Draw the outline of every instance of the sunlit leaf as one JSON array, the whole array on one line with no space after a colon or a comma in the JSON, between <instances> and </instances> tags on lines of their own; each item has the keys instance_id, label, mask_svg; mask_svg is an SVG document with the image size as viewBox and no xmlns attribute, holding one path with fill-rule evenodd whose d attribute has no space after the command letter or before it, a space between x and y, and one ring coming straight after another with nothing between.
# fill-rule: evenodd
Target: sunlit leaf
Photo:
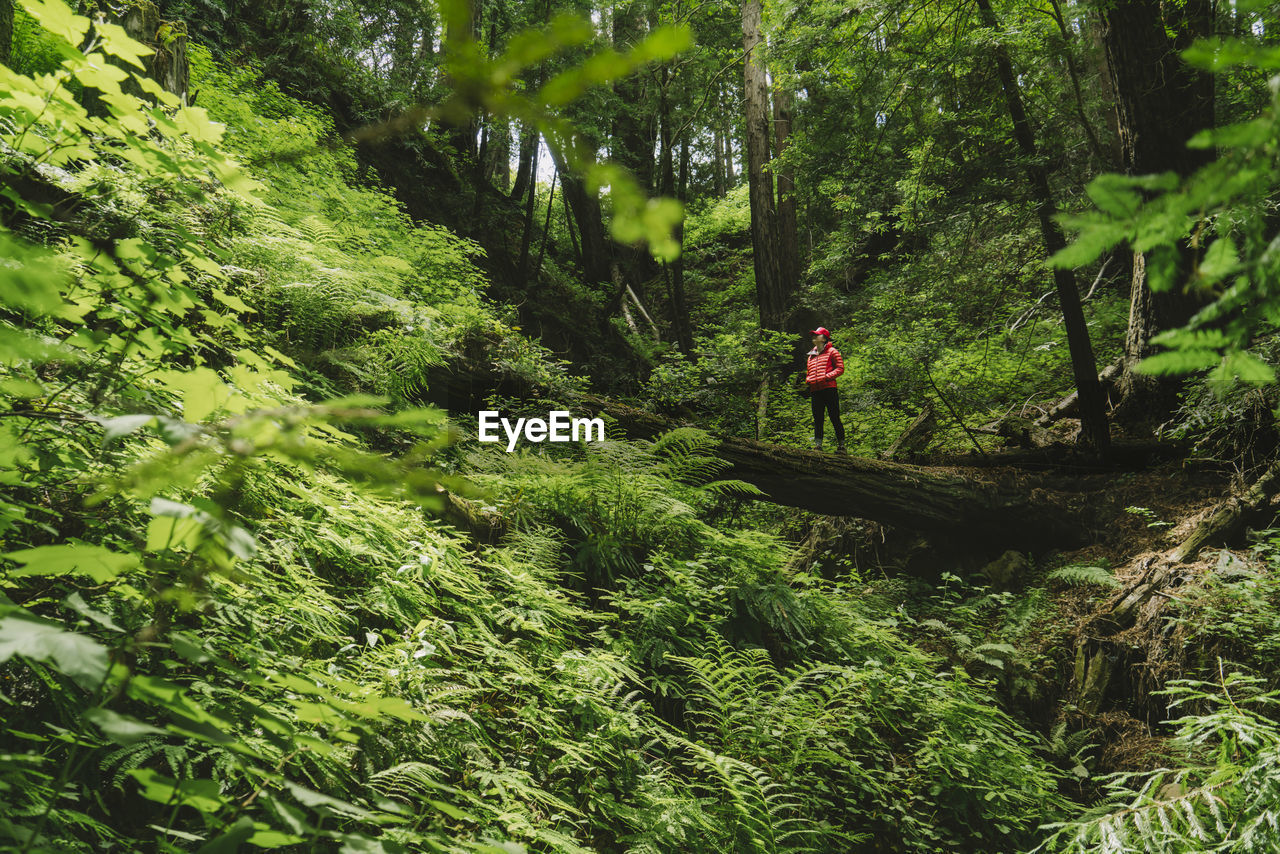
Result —
<instances>
[{"instance_id":1,"label":"sunlit leaf","mask_svg":"<svg viewBox=\"0 0 1280 854\"><path fill-rule=\"evenodd\" d=\"M2 556L23 565L19 568L8 571L11 577L50 576L69 574L85 575L98 583L103 583L134 569L139 565L140 559L137 555L117 552L98 546L83 544L61 544L40 547L8 553Z\"/></svg>"},{"instance_id":2,"label":"sunlit leaf","mask_svg":"<svg viewBox=\"0 0 1280 854\"><path fill-rule=\"evenodd\" d=\"M0 664L17 655L49 664L84 688L93 689L101 685L106 678L108 670L108 651L96 642L80 634L68 631L55 624L37 618L24 612L10 611L0 618Z\"/></svg>"}]
</instances>

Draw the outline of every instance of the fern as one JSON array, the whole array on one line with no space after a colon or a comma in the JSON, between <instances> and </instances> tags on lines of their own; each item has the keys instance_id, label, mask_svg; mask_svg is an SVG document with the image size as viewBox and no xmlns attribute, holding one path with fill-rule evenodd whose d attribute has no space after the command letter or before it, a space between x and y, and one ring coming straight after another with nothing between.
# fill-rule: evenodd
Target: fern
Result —
<instances>
[{"instance_id":1,"label":"fern","mask_svg":"<svg viewBox=\"0 0 1280 854\"><path fill-rule=\"evenodd\" d=\"M1093 585L1111 588L1117 588L1121 585L1119 581L1106 567L1080 564L1064 566L1047 574L1047 579L1060 582L1070 586L1084 586Z\"/></svg>"}]
</instances>

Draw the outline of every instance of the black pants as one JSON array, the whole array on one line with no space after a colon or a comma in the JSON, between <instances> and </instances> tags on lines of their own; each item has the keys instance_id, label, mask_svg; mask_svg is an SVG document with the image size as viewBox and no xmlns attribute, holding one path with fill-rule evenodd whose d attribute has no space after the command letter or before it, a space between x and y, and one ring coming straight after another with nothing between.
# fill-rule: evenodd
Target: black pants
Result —
<instances>
[{"instance_id":1,"label":"black pants","mask_svg":"<svg viewBox=\"0 0 1280 854\"><path fill-rule=\"evenodd\" d=\"M845 440L845 432L840 417L838 390L834 387L812 391L810 396L812 413L814 425L814 437L817 442L821 442L824 434L824 414L829 413L838 445L843 445Z\"/></svg>"}]
</instances>

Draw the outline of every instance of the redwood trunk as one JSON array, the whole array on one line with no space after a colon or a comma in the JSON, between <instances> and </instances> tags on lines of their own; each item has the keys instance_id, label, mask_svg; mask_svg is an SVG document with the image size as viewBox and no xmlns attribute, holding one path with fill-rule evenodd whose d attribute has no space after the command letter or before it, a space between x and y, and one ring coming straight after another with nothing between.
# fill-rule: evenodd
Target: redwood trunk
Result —
<instances>
[{"instance_id":1,"label":"redwood trunk","mask_svg":"<svg viewBox=\"0 0 1280 854\"><path fill-rule=\"evenodd\" d=\"M1186 142L1197 132L1213 125L1212 76L1189 67L1178 55L1179 48L1211 30L1212 19L1209 5L1203 0L1189 0L1185 9L1170 10L1171 18L1163 18L1160 0L1121 0L1103 11L1103 38L1115 101L1120 148L1126 171L1134 176L1172 171L1185 177L1212 158L1211 151L1187 149ZM1135 251L1130 292L1130 315L1124 351L1124 369L1118 386L1123 396L1122 412L1132 420L1162 419L1173 411L1182 382L1181 378L1144 376L1133 369L1151 352L1150 339L1159 332L1185 324L1199 307L1196 297L1183 292L1182 281L1194 260L1191 248L1185 242L1178 248L1172 288L1152 293L1147 279L1148 258ZM1174 28L1175 40L1169 37L1167 28Z\"/></svg>"},{"instance_id":2,"label":"redwood trunk","mask_svg":"<svg viewBox=\"0 0 1280 854\"><path fill-rule=\"evenodd\" d=\"M744 0L741 7L744 53L745 133L755 282L762 328L781 331L786 310L781 268L779 263L777 230L772 177L766 166L770 158L769 131L769 98L763 59L760 55L762 14L762 0Z\"/></svg>"},{"instance_id":3,"label":"redwood trunk","mask_svg":"<svg viewBox=\"0 0 1280 854\"><path fill-rule=\"evenodd\" d=\"M1080 408L1082 442L1104 456L1110 444L1105 404L1092 347L1073 272L1069 269L1054 268L1053 277L1063 317ZM1027 162L1026 172L1035 198L1040 228L1047 255L1051 256L1066 246L1066 241L1054 218L1056 211L1045 167L1039 159L1034 138L1008 52L1003 44L996 44L994 56L1018 146ZM999 26L988 0L977 0L984 24L998 32Z\"/></svg>"},{"instance_id":4,"label":"redwood trunk","mask_svg":"<svg viewBox=\"0 0 1280 854\"><path fill-rule=\"evenodd\" d=\"M783 286L788 296L797 292L801 268L799 252L796 200L795 196L794 169L788 165L776 171L777 207L777 220L779 236L779 263ZM792 126L792 94L776 87L773 93L773 122L775 142L775 157L781 158L786 152Z\"/></svg>"}]
</instances>

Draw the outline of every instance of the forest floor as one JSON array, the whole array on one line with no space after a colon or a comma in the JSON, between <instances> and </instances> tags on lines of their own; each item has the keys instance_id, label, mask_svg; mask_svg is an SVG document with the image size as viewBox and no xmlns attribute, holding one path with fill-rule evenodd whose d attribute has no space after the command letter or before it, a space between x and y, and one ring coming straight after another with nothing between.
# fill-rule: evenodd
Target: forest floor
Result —
<instances>
[{"instance_id":1,"label":"forest floor","mask_svg":"<svg viewBox=\"0 0 1280 854\"><path fill-rule=\"evenodd\" d=\"M901 529L847 520L813 525L811 539L796 553L813 556L832 546L847 555L866 579L879 574L884 581L870 581L866 592L877 596L898 586L905 575L942 590L951 572L965 578L971 592L952 601L958 610L938 609L939 618L955 630L989 642L1011 641L1036 675L1035 701L1010 699L1018 715L1046 734L1065 720L1072 731L1087 730L1093 743L1092 780L1111 772L1150 770L1167 762L1169 740L1161 724L1170 716L1167 704L1158 693L1168 680L1194 670L1187 661L1213 659L1215 641L1190 637L1169 612L1168 605L1183 602L1183 592L1199 586L1224 562L1242 566L1253 559L1246 548L1224 548L1222 541L1211 541L1199 555L1177 563L1177 572L1162 584L1130 625L1110 622L1119 601L1168 563L1168 556L1239 487L1244 478L1226 466L1171 459L1144 470L1089 474L996 467L976 456L970 467L954 456L943 466L928 466L927 471L957 475L976 482L1039 493L1091 527L1082 544L1031 552L1013 577L993 577L987 573L1009 554L998 540L966 550ZM1007 612L983 612L980 600L1010 590L1025 598L1033 587L1046 590L1046 607L1033 627L1009 634ZM1091 709L1082 698L1081 655L1091 661L1103 649L1114 672ZM1074 585L1051 581L1053 569L1078 566L1110 571L1113 586ZM946 656L963 660L966 651L944 638L935 647ZM887 596L889 608L912 599L901 587ZM972 607L974 623L955 615ZM934 647L927 636L916 641Z\"/></svg>"}]
</instances>

